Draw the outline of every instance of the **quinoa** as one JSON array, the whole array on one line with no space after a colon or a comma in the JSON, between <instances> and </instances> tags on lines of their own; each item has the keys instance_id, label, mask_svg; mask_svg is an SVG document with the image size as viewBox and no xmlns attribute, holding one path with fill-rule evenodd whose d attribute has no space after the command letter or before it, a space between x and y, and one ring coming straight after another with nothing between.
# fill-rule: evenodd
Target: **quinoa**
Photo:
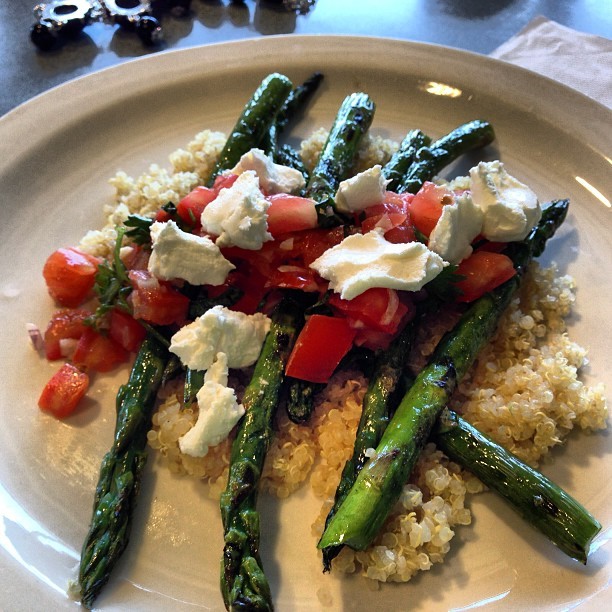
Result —
<instances>
[{"instance_id":1,"label":"quinoa","mask_svg":"<svg viewBox=\"0 0 612 612\"><path fill-rule=\"evenodd\" d=\"M452 408L462 414L468 421L534 467L576 427L588 431L606 428L607 408L603 385L587 386L578 377L587 360L586 350L569 339L566 322L575 300L575 285L570 276L560 276L555 265L544 268L533 262L519 292L507 310L494 337L460 385L452 401ZM358 553L345 547L333 563L335 571L359 573L372 581L373 586L381 582L404 581L444 560L458 526L472 523L468 497L483 490L483 484L428 443L383 528L369 549ZM261 484L262 490L283 499L305 485L321 503L320 515L312 518L313 547L322 530L345 462L351 455L367 382L359 372L348 371L337 374L317 397L315 410L310 422L302 426L291 422L281 408L275 421L276 435L267 454ZM107 209L107 223L102 230L87 233L80 245L85 251L106 257L115 245L116 229L132 213L151 216L163 204L177 201L197 185L205 183L225 142L224 134L204 130L184 148L170 155L170 170L153 165L136 180L119 171L111 181L116 193L114 204ZM203 480L211 497L218 499L227 481L232 436L210 450L202 459L181 454L177 441L197 421L197 406L183 406L177 386L165 390L148 436L148 445L157 452L157 459L173 472ZM459 313L450 311L420 332L408 365L416 372L422 366L442 333L451 326ZM385 163L397 149L399 143L368 134L361 144L354 171ZM329 133L320 128L302 143L300 153L307 168L312 169Z\"/></svg>"},{"instance_id":2,"label":"quinoa","mask_svg":"<svg viewBox=\"0 0 612 612\"><path fill-rule=\"evenodd\" d=\"M167 169L155 164L150 165L149 170L135 179L120 170L109 181L115 192L114 202L104 209L107 217L105 226L100 230L92 230L85 235L79 245L82 250L96 256L107 257L113 249L116 236L116 226L122 225L129 214L136 214L152 217L159 208L169 202L176 203L198 185L204 184L214 168L214 164L224 145L226 137L223 133L204 130L196 135L187 145L185 149L180 149L172 153L169 158L171 168Z\"/></svg>"}]
</instances>

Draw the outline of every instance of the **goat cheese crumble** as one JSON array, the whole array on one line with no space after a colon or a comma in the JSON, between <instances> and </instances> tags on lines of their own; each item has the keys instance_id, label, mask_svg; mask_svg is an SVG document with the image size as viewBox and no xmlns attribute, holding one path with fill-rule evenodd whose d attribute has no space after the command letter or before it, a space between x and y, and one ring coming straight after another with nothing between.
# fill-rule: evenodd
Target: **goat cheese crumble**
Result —
<instances>
[{"instance_id":1,"label":"goat cheese crumble","mask_svg":"<svg viewBox=\"0 0 612 612\"><path fill-rule=\"evenodd\" d=\"M412 291L418 291L427 283L438 275L447 264L443 259L420 242L400 243L396 244L387 241L379 230L373 230L365 234L355 234L346 238L339 244L331 248L312 263L310 267L317 271L321 277L330 281L330 288L340 294L341 298L349 300L374 287Z\"/></svg>"},{"instance_id":2,"label":"goat cheese crumble","mask_svg":"<svg viewBox=\"0 0 612 612\"><path fill-rule=\"evenodd\" d=\"M205 457L209 447L217 444L227 437L232 429L244 413L244 408L238 403L234 390L228 386L228 368L246 368L257 361L265 337L270 327L270 319L262 313L248 315L216 305L193 322L181 328L171 339L170 351L177 355L185 366L195 370L206 371L203 386L196 395L199 410L198 419L194 427L179 440L179 445L183 453L196 457Z\"/></svg>"},{"instance_id":3,"label":"goat cheese crumble","mask_svg":"<svg viewBox=\"0 0 612 612\"><path fill-rule=\"evenodd\" d=\"M530 188L506 172L502 161L482 162L470 170L471 195L474 202L484 213L482 232L483 237L492 241L508 242L523 240L531 230L540 220L542 212L537 196Z\"/></svg>"},{"instance_id":4,"label":"goat cheese crumble","mask_svg":"<svg viewBox=\"0 0 612 612\"><path fill-rule=\"evenodd\" d=\"M184 435L178 441L181 452L194 457L203 457L207 454L209 446L215 446L225 439L245 412L244 407L238 403L234 390L228 386L228 359L225 353L219 352L211 366L205 374L204 384L197 394L199 411L197 420L193 427Z\"/></svg>"},{"instance_id":5,"label":"goat cheese crumble","mask_svg":"<svg viewBox=\"0 0 612 612\"><path fill-rule=\"evenodd\" d=\"M267 194L290 193L296 193L305 186L305 179L301 172L293 168L283 165L277 164L260 149L255 148L244 154L241 158L238 163L231 171L234 174L240 175L247 171L253 171L257 174L260 188Z\"/></svg>"},{"instance_id":6,"label":"goat cheese crumble","mask_svg":"<svg viewBox=\"0 0 612 612\"><path fill-rule=\"evenodd\" d=\"M215 286L224 284L228 273L236 267L223 256L218 246L208 237L202 237L182 231L173 220L166 222L154 222L151 227L152 251L148 264L148 271L157 278L163 280L182 279L194 285L209 284Z\"/></svg>"},{"instance_id":7,"label":"goat cheese crumble","mask_svg":"<svg viewBox=\"0 0 612 612\"><path fill-rule=\"evenodd\" d=\"M252 365L259 355L263 341L270 327L270 319L262 313L249 315L220 306L214 306L191 323L183 327L172 336L170 350L180 358L183 365L194 370L206 370L211 367L217 354L221 352L227 354L228 368L243 368Z\"/></svg>"},{"instance_id":8,"label":"goat cheese crumble","mask_svg":"<svg viewBox=\"0 0 612 612\"><path fill-rule=\"evenodd\" d=\"M352 177L341 182L335 196L335 203L338 211L346 213L357 212L365 209L371 206L382 203L385 198L386 187L389 181L385 179L382 173L382 166L376 165L371 168L359 173Z\"/></svg>"},{"instance_id":9,"label":"goat cheese crumble","mask_svg":"<svg viewBox=\"0 0 612 612\"><path fill-rule=\"evenodd\" d=\"M453 203L443 206L441 215L429 237L428 247L451 264L457 264L472 253L471 243L481 231L483 222L483 212L473 201L469 194L463 194L456 197Z\"/></svg>"},{"instance_id":10,"label":"goat cheese crumble","mask_svg":"<svg viewBox=\"0 0 612 612\"><path fill-rule=\"evenodd\" d=\"M231 187L222 189L217 197L205 207L201 215L201 223L204 230L217 237L215 243L219 247L235 246L250 250L260 250L264 242L274 239L268 231L267 213L270 203L264 196L259 187L259 180L257 174L251 170L245 170L237 179Z\"/></svg>"}]
</instances>

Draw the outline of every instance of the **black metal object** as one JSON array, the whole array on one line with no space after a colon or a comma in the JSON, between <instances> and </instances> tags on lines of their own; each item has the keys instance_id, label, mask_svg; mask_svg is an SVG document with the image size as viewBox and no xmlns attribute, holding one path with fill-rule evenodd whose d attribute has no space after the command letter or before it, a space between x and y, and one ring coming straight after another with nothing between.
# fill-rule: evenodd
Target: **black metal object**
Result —
<instances>
[{"instance_id":1,"label":"black metal object","mask_svg":"<svg viewBox=\"0 0 612 612\"><path fill-rule=\"evenodd\" d=\"M62 40L76 37L82 30L94 20L94 6L88 0L57 0L50 3L37 5L34 9L38 21L31 30L31 40L35 45L44 50L51 49Z\"/></svg>"},{"instance_id":2,"label":"black metal object","mask_svg":"<svg viewBox=\"0 0 612 612\"><path fill-rule=\"evenodd\" d=\"M55 0L39 4L33 8L37 21L30 30L31 41L41 50L51 50L78 36L84 28L94 22L100 22L118 26L124 30L136 33L145 45L153 46L161 42L163 38L161 19L166 12L177 17L185 17L190 14L191 0ZM302 14L306 13L314 4L316 0L277 0L284 9ZM243 0L231 0L237 2Z\"/></svg>"},{"instance_id":3,"label":"black metal object","mask_svg":"<svg viewBox=\"0 0 612 612\"><path fill-rule=\"evenodd\" d=\"M30 34L32 42L42 50L48 50L59 46L68 40L79 35L86 26L94 22L102 22L112 25L116 25L125 30L135 32L146 45L154 45L162 41L162 30L160 19L165 12L181 17L189 15L191 0L55 0L35 6L34 11L37 21L32 28Z\"/></svg>"}]
</instances>

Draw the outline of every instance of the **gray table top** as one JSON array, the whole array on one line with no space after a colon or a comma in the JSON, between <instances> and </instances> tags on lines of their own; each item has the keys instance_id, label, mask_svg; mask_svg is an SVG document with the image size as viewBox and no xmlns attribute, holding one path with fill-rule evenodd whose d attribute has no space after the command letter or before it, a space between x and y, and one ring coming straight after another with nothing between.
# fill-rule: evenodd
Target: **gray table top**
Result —
<instances>
[{"instance_id":1,"label":"gray table top","mask_svg":"<svg viewBox=\"0 0 612 612\"><path fill-rule=\"evenodd\" d=\"M78 38L53 51L41 52L30 42L29 32L35 21L32 3L1 0L0 8L0 115L39 94L70 79L147 54L211 43L284 34L344 34L383 36L445 45L480 53L487 54L516 33L536 16L541 15L572 28L606 37L612 37L612 0L317 0L308 14L300 15L283 10L278 3L269 1L192 0L190 14L182 19L165 14L161 19L165 41L153 48L144 46L137 36L112 25L97 22L86 27Z\"/></svg>"}]
</instances>

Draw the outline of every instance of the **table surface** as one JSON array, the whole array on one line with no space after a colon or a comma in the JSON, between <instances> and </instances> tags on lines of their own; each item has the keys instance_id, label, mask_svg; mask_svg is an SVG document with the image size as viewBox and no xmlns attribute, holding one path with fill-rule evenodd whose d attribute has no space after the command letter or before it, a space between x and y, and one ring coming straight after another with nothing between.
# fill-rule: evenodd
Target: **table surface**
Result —
<instances>
[{"instance_id":1,"label":"table surface","mask_svg":"<svg viewBox=\"0 0 612 612\"><path fill-rule=\"evenodd\" d=\"M164 35L164 42L153 48L144 46L135 34L121 30L118 26L98 22L86 27L78 38L51 52L41 52L30 42L29 30L36 21L33 10L34 2L0 0L0 115L39 94L68 80L148 54L212 43L285 34L338 34L382 36L445 45L475 52L487 54L519 31L536 16L541 15L572 28L610 38L612 34L612 5L610 0L460 0L318 0L307 14L301 15L283 10L280 4L268 1L192 0L190 14L182 19L166 14L161 19Z\"/></svg>"}]
</instances>

